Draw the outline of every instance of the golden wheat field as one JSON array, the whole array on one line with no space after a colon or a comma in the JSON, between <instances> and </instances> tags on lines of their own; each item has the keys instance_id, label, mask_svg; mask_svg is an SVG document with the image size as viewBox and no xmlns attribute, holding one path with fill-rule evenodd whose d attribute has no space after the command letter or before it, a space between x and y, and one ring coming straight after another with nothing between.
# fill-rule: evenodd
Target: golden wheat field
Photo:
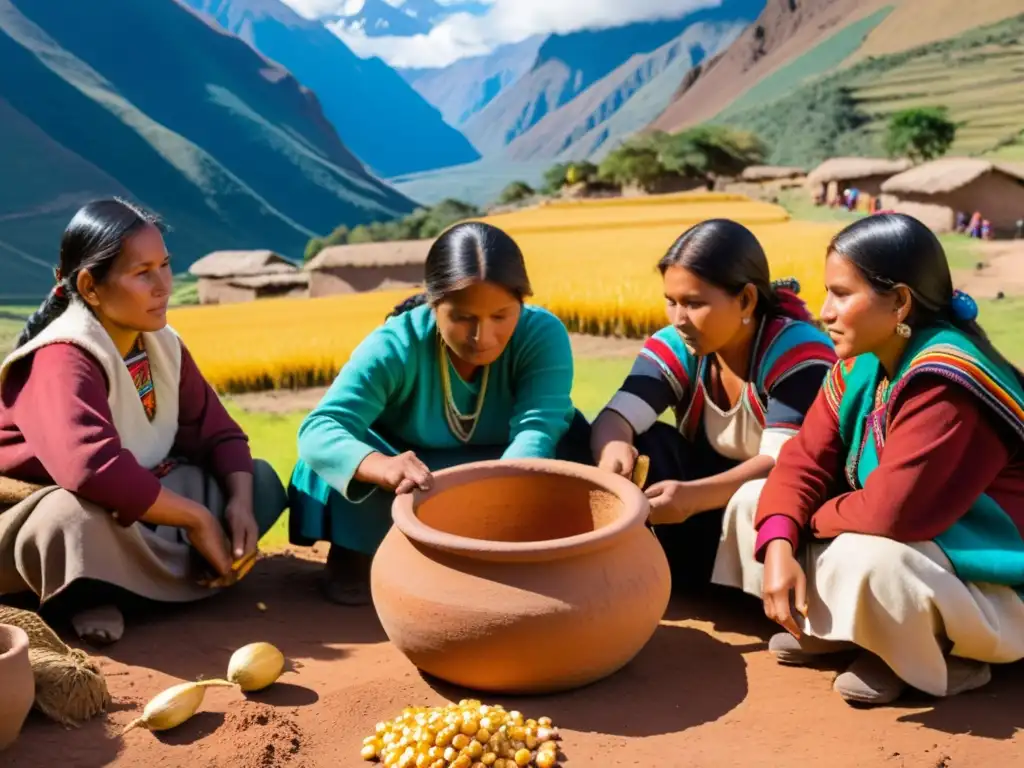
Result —
<instances>
[{"instance_id":1,"label":"golden wheat field","mask_svg":"<svg viewBox=\"0 0 1024 768\"><path fill-rule=\"evenodd\" d=\"M534 291L533 301L556 313L571 331L600 335L644 336L665 324L664 305L656 262L687 227L707 218L726 217L746 223L761 241L769 257L773 278L796 277L802 286L802 296L816 313L823 299L822 276L826 246L838 225L791 222L782 208L733 195L705 193L641 198L555 203L486 219L514 236L524 251ZM330 382L358 342L380 323L393 305L410 294L407 290L313 299L283 299L173 310L169 321L180 333L211 383L223 392L311 386Z\"/></svg>"}]
</instances>

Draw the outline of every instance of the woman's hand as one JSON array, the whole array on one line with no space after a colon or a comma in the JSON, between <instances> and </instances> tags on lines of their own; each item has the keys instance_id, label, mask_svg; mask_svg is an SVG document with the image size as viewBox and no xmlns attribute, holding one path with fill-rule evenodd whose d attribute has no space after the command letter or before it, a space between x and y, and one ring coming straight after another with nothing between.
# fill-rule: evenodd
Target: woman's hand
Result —
<instances>
[{"instance_id":1,"label":"woman's hand","mask_svg":"<svg viewBox=\"0 0 1024 768\"><path fill-rule=\"evenodd\" d=\"M639 454L637 449L629 442L616 440L607 443L602 450L598 465L600 469L611 472L626 478L630 478Z\"/></svg>"},{"instance_id":2,"label":"woman's hand","mask_svg":"<svg viewBox=\"0 0 1024 768\"><path fill-rule=\"evenodd\" d=\"M400 495L418 489L426 491L432 487L432 475L428 467L411 451L406 452L392 457L376 452L369 454L360 464L355 473L355 479L361 482L372 484Z\"/></svg>"},{"instance_id":3,"label":"woman's hand","mask_svg":"<svg viewBox=\"0 0 1024 768\"><path fill-rule=\"evenodd\" d=\"M184 527L191 544L213 568L217 575L221 577L225 576L231 572L232 561L228 539L220 522L211 512L200 505L196 504L197 509Z\"/></svg>"},{"instance_id":4,"label":"woman's hand","mask_svg":"<svg viewBox=\"0 0 1024 768\"><path fill-rule=\"evenodd\" d=\"M255 552L258 545L259 531L254 515L254 499L253 474L246 472L235 472L228 475L225 479L228 495L228 500L224 512L225 521L231 536L233 557L235 562Z\"/></svg>"},{"instance_id":5,"label":"woman's hand","mask_svg":"<svg viewBox=\"0 0 1024 768\"><path fill-rule=\"evenodd\" d=\"M784 539L775 539L768 544L765 556L762 594L765 615L778 623L795 637L800 637L800 631L791 611L791 594L798 612L806 617L807 613L807 588L806 577L794 554L791 542Z\"/></svg>"},{"instance_id":6,"label":"woman's hand","mask_svg":"<svg viewBox=\"0 0 1024 768\"><path fill-rule=\"evenodd\" d=\"M253 502L250 494L249 498L234 496L228 502L225 509L225 520L231 534L233 558L235 562L256 551L259 536L258 529L253 510Z\"/></svg>"},{"instance_id":7,"label":"woman's hand","mask_svg":"<svg viewBox=\"0 0 1024 768\"><path fill-rule=\"evenodd\" d=\"M704 510L699 507L699 495L691 483L680 481L667 480L649 486L644 492L649 499L651 511L649 518L650 524L678 524L684 522L693 515Z\"/></svg>"}]
</instances>

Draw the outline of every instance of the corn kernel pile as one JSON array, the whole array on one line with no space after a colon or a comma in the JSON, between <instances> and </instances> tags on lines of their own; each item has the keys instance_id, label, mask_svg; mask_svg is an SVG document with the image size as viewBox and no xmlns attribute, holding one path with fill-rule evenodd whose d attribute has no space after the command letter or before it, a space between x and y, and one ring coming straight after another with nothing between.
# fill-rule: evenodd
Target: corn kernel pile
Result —
<instances>
[{"instance_id":1,"label":"corn kernel pile","mask_svg":"<svg viewBox=\"0 0 1024 768\"><path fill-rule=\"evenodd\" d=\"M476 700L464 700L444 707L407 707L396 720L378 723L374 734L364 739L361 755L364 760L381 762L390 768L551 768L557 765L559 754L557 743L558 732L549 718L527 719L518 711L506 711L502 706L487 706Z\"/></svg>"}]
</instances>

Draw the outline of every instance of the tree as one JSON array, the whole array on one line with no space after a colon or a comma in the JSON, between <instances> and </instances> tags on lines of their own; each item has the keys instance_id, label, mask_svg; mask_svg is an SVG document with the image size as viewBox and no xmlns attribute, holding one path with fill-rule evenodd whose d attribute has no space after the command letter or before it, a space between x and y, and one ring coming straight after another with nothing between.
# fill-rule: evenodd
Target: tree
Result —
<instances>
[{"instance_id":1,"label":"tree","mask_svg":"<svg viewBox=\"0 0 1024 768\"><path fill-rule=\"evenodd\" d=\"M545 194L553 195L558 193L566 183L569 165L565 163L560 163L553 166L546 171L543 176L543 183L540 190Z\"/></svg>"},{"instance_id":2,"label":"tree","mask_svg":"<svg viewBox=\"0 0 1024 768\"><path fill-rule=\"evenodd\" d=\"M601 178L619 185L635 184L646 189L664 175L665 170L654 147L636 143L626 143L614 150L605 157L599 168L599 174Z\"/></svg>"},{"instance_id":3,"label":"tree","mask_svg":"<svg viewBox=\"0 0 1024 768\"><path fill-rule=\"evenodd\" d=\"M347 243L350 230L349 227L343 224L335 228L324 240L324 245L327 246L343 245Z\"/></svg>"},{"instance_id":4,"label":"tree","mask_svg":"<svg viewBox=\"0 0 1024 768\"><path fill-rule=\"evenodd\" d=\"M304 262L308 263L310 261L326 246L323 238L312 238L307 243L304 254Z\"/></svg>"},{"instance_id":5,"label":"tree","mask_svg":"<svg viewBox=\"0 0 1024 768\"><path fill-rule=\"evenodd\" d=\"M665 169L685 177L695 177L736 176L747 167L763 163L768 150L757 135L747 131L741 131L726 126L704 125L695 127L675 135L656 134L652 139L659 148L659 156Z\"/></svg>"},{"instance_id":6,"label":"tree","mask_svg":"<svg viewBox=\"0 0 1024 768\"><path fill-rule=\"evenodd\" d=\"M565 179L567 183L572 184L593 182L598 176L599 171L598 166L588 161L581 161L570 164L566 172Z\"/></svg>"},{"instance_id":7,"label":"tree","mask_svg":"<svg viewBox=\"0 0 1024 768\"><path fill-rule=\"evenodd\" d=\"M535 193L533 188L523 181L513 181L503 189L499 196L498 201L501 204L514 204L532 197Z\"/></svg>"},{"instance_id":8,"label":"tree","mask_svg":"<svg viewBox=\"0 0 1024 768\"><path fill-rule=\"evenodd\" d=\"M886 149L891 157L906 156L916 161L927 161L940 157L946 153L956 138L957 126L949 117L947 108L943 106L907 109L893 114L889 119L886 141Z\"/></svg>"}]
</instances>

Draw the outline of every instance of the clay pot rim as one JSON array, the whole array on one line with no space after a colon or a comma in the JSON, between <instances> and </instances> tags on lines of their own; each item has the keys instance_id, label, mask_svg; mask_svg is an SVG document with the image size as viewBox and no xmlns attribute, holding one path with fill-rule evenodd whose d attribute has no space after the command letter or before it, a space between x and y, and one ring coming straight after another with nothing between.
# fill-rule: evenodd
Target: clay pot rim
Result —
<instances>
[{"instance_id":1,"label":"clay pot rim","mask_svg":"<svg viewBox=\"0 0 1024 768\"><path fill-rule=\"evenodd\" d=\"M0 662L27 652L29 647L29 638L26 632L20 627L13 625L0 623L0 637L5 637L10 639L10 647L5 651L0 652Z\"/></svg>"},{"instance_id":2,"label":"clay pot rim","mask_svg":"<svg viewBox=\"0 0 1024 768\"><path fill-rule=\"evenodd\" d=\"M406 536L414 542L438 549L479 559L504 560L546 560L578 555L608 546L619 536L631 529L643 526L649 515L649 503L643 491L626 478L591 466L554 459L499 459L465 463L433 473L434 484L430 491L416 491L396 497L392 510L393 523ZM568 537L531 542L508 542L471 538L441 531L425 524L415 513L420 504L462 483L504 476L519 476L533 473L540 473L584 480L614 495L622 502L624 512L611 523L599 529Z\"/></svg>"}]
</instances>

